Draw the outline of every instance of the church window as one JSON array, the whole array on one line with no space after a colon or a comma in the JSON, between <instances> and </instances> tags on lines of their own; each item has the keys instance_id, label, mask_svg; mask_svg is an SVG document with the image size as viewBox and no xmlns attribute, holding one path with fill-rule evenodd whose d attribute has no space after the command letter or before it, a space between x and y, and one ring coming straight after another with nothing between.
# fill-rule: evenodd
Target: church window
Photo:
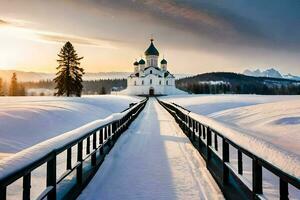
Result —
<instances>
[{"instance_id":1,"label":"church window","mask_svg":"<svg viewBox=\"0 0 300 200\"><path fill-rule=\"evenodd\" d=\"M161 85L161 79L159 82L159 85Z\"/></svg>"},{"instance_id":2,"label":"church window","mask_svg":"<svg viewBox=\"0 0 300 200\"><path fill-rule=\"evenodd\" d=\"M137 85L136 82L137 81L134 81L134 85Z\"/></svg>"},{"instance_id":3,"label":"church window","mask_svg":"<svg viewBox=\"0 0 300 200\"><path fill-rule=\"evenodd\" d=\"M144 80L142 80L142 85L144 85Z\"/></svg>"},{"instance_id":4,"label":"church window","mask_svg":"<svg viewBox=\"0 0 300 200\"><path fill-rule=\"evenodd\" d=\"M152 70L150 70L150 74L152 74Z\"/></svg>"},{"instance_id":5,"label":"church window","mask_svg":"<svg viewBox=\"0 0 300 200\"><path fill-rule=\"evenodd\" d=\"M152 84L152 79L150 79L150 84Z\"/></svg>"},{"instance_id":6,"label":"church window","mask_svg":"<svg viewBox=\"0 0 300 200\"><path fill-rule=\"evenodd\" d=\"M168 79L166 82L166 85L168 85Z\"/></svg>"}]
</instances>

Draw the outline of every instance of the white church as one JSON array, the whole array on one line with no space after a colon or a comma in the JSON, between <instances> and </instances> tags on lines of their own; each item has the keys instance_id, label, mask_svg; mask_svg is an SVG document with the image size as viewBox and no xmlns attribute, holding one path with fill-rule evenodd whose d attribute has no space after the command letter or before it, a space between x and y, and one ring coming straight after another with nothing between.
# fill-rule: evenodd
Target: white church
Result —
<instances>
[{"instance_id":1,"label":"white church","mask_svg":"<svg viewBox=\"0 0 300 200\"><path fill-rule=\"evenodd\" d=\"M163 58L160 62L160 67L158 63L159 56L159 52L156 48L153 43L154 39L151 39L150 45L145 52L145 56L146 62L143 58L138 62L134 62L134 72L128 76L127 81L127 89L121 92L121 93L129 95L148 95L152 96L157 95L165 95L182 94L186 93L180 90L175 87L175 76L168 71L168 65L167 61Z\"/></svg>"}]
</instances>

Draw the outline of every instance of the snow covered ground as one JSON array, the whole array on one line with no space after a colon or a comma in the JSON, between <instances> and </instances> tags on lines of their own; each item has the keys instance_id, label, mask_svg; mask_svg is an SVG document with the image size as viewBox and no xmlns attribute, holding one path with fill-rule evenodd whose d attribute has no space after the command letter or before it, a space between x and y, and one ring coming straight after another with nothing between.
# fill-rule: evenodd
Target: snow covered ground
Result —
<instances>
[{"instance_id":1,"label":"snow covered ground","mask_svg":"<svg viewBox=\"0 0 300 200\"><path fill-rule=\"evenodd\" d=\"M24 149L48 139L79 127L97 119L102 119L116 112L120 112L128 107L130 103L139 101L139 98L124 96L102 95L104 96L85 96L81 98L71 97L72 98L62 97L0 97L0 159L1 159Z\"/></svg>"},{"instance_id":2,"label":"snow covered ground","mask_svg":"<svg viewBox=\"0 0 300 200\"><path fill-rule=\"evenodd\" d=\"M170 96L161 98L171 102L173 102L186 108L195 113L209 117L225 124L233 129L242 131L276 145L278 147L291 152L300 156L300 96L273 96L251 95L190 95L186 96Z\"/></svg>"},{"instance_id":3,"label":"snow covered ground","mask_svg":"<svg viewBox=\"0 0 300 200\"><path fill-rule=\"evenodd\" d=\"M79 198L83 200L94 199L110 199L108 200L128 199L132 200L139 199L209 199L224 199L221 192L206 168L206 164L199 154L194 148L178 126L170 114L160 106L158 102L154 99L150 99L145 108L140 115L118 141L107 157L95 176Z\"/></svg>"},{"instance_id":4,"label":"snow covered ground","mask_svg":"<svg viewBox=\"0 0 300 200\"><path fill-rule=\"evenodd\" d=\"M174 96L162 97L163 100L176 103L199 115L199 117L203 116L208 117L210 123L215 123L218 128L222 126L228 132L235 133L235 137L236 142L241 142L241 138L248 135L251 141L257 140L257 144L265 146L260 150L258 145L252 145L254 149L247 149L250 151L261 154L266 158L270 158L273 162L273 164L282 166L287 169L292 174L298 177L300 173L300 109L300 96L273 96L251 95L185 95L183 96ZM275 200L278 196L275 191L278 187L278 179L273 175L264 170L264 182L265 192L268 197ZM244 161L246 170L245 176L251 184L251 163L249 159ZM295 199L300 199L300 192L292 187L290 191ZM269 152L276 152L285 156L280 158L274 155L263 155ZM232 164L236 166L236 159L232 159ZM233 157L235 157L236 152L233 152Z\"/></svg>"}]
</instances>

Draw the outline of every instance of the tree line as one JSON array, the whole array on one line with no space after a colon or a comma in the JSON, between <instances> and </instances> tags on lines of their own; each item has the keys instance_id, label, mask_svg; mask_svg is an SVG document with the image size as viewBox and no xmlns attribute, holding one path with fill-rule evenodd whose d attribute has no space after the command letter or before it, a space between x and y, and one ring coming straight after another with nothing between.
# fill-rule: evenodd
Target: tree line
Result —
<instances>
[{"instance_id":1,"label":"tree line","mask_svg":"<svg viewBox=\"0 0 300 200\"><path fill-rule=\"evenodd\" d=\"M215 72L213 73L208 73L199 75L192 77L183 78L176 81L176 87L190 93L199 94L252 94L275 95L300 95L300 82L292 80L271 78L263 77L254 77L246 76L241 74L222 72Z\"/></svg>"},{"instance_id":2,"label":"tree line","mask_svg":"<svg viewBox=\"0 0 300 200\"><path fill-rule=\"evenodd\" d=\"M119 91L126 88L127 87L127 83L126 79L102 79L104 80L98 79L100 80L93 80L83 81L82 83L83 87L82 90L82 94L86 95L99 94L110 94L114 91ZM39 80L41 81L33 82L24 82L22 83L27 90L27 95L32 96L42 96L46 94L43 92L38 92L40 93L35 92L31 92L27 89L39 89L41 88L51 90L55 90L56 83L52 80Z\"/></svg>"},{"instance_id":3,"label":"tree line","mask_svg":"<svg viewBox=\"0 0 300 200\"><path fill-rule=\"evenodd\" d=\"M15 73L13 73L9 84L5 83L1 77L0 80L0 96L25 96L26 94L25 88L24 84L18 82L17 78L17 74Z\"/></svg>"},{"instance_id":4,"label":"tree line","mask_svg":"<svg viewBox=\"0 0 300 200\"><path fill-rule=\"evenodd\" d=\"M207 83L188 83L183 85L181 84L176 86L180 89L194 94L251 94L272 95L300 95L300 85L292 84L288 85L268 86L267 84L257 85L246 84L236 85L232 86L232 85L228 83L228 84L221 83L217 84Z\"/></svg>"}]
</instances>

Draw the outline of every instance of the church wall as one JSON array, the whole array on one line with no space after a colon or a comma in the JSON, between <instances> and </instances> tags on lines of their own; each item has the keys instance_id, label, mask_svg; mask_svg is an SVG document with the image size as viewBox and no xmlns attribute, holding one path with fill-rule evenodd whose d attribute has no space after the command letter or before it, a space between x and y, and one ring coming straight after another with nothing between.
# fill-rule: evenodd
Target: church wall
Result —
<instances>
[{"instance_id":1,"label":"church wall","mask_svg":"<svg viewBox=\"0 0 300 200\"><path fill-rule=\"evenodd\" d=\"M174 94L176 90L175 85L175 79L173 78L158 78L156 75L152 74L154 75L149 75L143 78L134 77L132 78L128 78L128 84L127 93L131 95L148 95L149 93L149 89L152 87L154 90L155 95ZM152 84L150 84L150 80L152 80ZM166 85L166 81L168 81L168 85ZM144 83L142 86L142 81L144 81ZM133 83L136 82L136 85ZM161 84L159 83L161 80Z\"/></svg>"}]
</instances>

